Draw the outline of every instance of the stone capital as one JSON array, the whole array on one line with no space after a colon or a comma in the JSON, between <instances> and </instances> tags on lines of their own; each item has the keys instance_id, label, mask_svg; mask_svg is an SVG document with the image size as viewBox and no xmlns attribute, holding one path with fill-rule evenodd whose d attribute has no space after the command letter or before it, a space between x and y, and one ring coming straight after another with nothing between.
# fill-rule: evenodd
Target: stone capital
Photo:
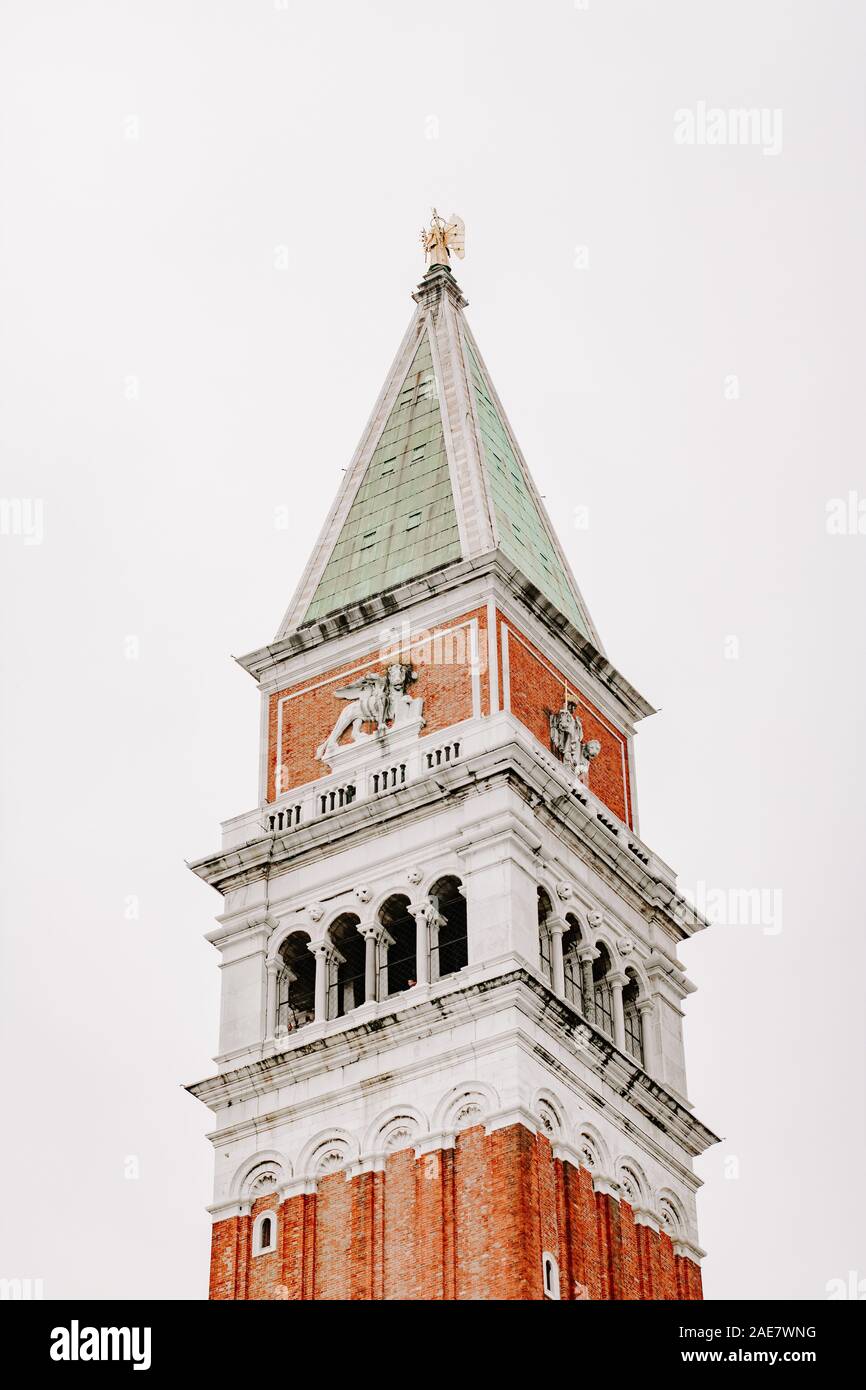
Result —
<instances>
[{"instance_id":1,"label":"stone capital","mask_svg":"<svg viewBox=\"0 0 866 1390\"><path fill-rule=\"evenodd\" d=\"M359 934L365 939L372 938L377 941L383 940L387 935L386 931L381 922L374 921L365 924L359 925L357 929Z\"/></svg>"},{"instance_id":2,"label":"stone capital","mask_svg":"<svg viewBox=\"0 0 866 1390\"><path fill-rule=\"evenodd\" d=\"M548 931L552 935L562 935L570 929L570 925L564 918L557 916L552 916L546 919L545 925Z\"/></svg>"},{"instance_id":3,"label":"stone capital","mask_svg":"<svg viewBox=\"0 0 866 1390\"><path fill-rule=\"evenodd\" d=\"M440 913L430 898L410 902L407 910L417 921L420 916L428 926L435 927L443 925L447 919Z\"/></svg>"},{"instance_id":4,"label":"stone capital","mask_svg":"<svg viewBox=\"0 0 866 1390\"><path fill-rule=\"evenodd\" d=\"M335 959L339 963L343 963L344 958L337 950L333 943L327 940L323 940L315 943L308 943L308 949L316 958L323 957L328 961Z\"/></svg>"}]
</instances>

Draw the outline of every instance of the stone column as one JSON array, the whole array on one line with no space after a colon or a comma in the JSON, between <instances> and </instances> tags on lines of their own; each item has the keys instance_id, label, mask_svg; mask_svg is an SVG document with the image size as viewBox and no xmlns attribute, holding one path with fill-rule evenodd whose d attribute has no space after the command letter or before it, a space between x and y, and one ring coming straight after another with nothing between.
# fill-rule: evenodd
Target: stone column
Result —
<instances>
[{"instance_id":1,"label":"stone column","mask_svg":"<svg viewBox=\"0 0 866 1390\"><path fill-rule=\"evenodd\" d=\"M365 941L365 1003L375 1002L377 997L378 955L378 949L383 930L380 924L372 923L358 928Z\"/></svg>"},{"instance_id":2,"label":"stone column","mask_svg":"<svg viewBox=\"0 0 866 1390\"><path fill-rule=\"evenodd\" d=\"M580 964L581 978L581 991L584 1017L591 1023L595 1023L595 1010L594 987L592 964L598 953L594 947L588 945L580 948L577 953Z\"/></svg>"},{"instance_id":3,"label":"stone column","mask_svg":"<svg viewBox=\"0 0 866 1390\"><path fill-rule=\"evenodd\" d=\"M429 899L409 904L408 912L415 918L416 928L416 982L420 985L425 985L429 983L429 941L428 914L435 911Z\"/></svg>"},{"instance_id":4,"label":"stone column","mask_svg":"<svg viewBox=\"0 0 866 1390\"><path fill-rule=\"evenodd\" d=\"M427 910L426 918L428 933L428 948L430 964L429 969L429 983L435 983L440 977L440 960L438 950L440 928L447 923L447 919L432 902Z\"/></svg>"},{"instance_id":5,"label":"stone column","mask_svg":"<svg viewBox=\"0 0 866 1390\"><path fill-rule=\"evenodd\" d=\"M383 1000L388 997L388 948L394 944L394 939L386 929L382 926L377 951L378 970L377 975L377 992L378 998Z\"/></svg>"},{"instance_id":6,"label":"stone column","mask_svg":"<svg viewBox=\"0 0 866 1390\"><path fill-rule=\"evenodd\" d=\"M308 948L314 955L316 962L314 1019L317 1023L327 1021L327 1008L329 977L332 949L329 943L324 941L314 944L310 944Z\"/></svg>"},{"instance_id":7,"label":"stone column","mask_svg":"<svg viewBox=\"0 0 866 1390\"><path fill-rule=\"evenodd\" d=\"M565 998L565 983L562 937L568 928L568 924L561 918L549 918L545 925L549 933L551 949L551 980L553 991L561 998Z\"/></svg>"},{"instance_id":8,"label":"stone column","mask_svg":"<svg viewBox=\"0 0 866 1390\"><path fill-rule=\"evenodd\" d=\"M280 968L280 961L275 959L267 962L266 1017L266 1028L265 1039L270 1040L274 1038L276 1030L277 991L277 980Z\"/></svg>"},{"instance_id":9,"label":"stone column","mask_svg":"<svg viewBox=\"0 0 866 1390\"><path fill-rule=\"evenodd\" d=\"M615 1045L621 1050L625 1050L625 1037L624 1014L622 994L624 988L628 982L628 977L622 972L611 972L606 979L611 992L614 1038Z\"/></svg>"},{"instance_id":10,"label":"stone column","mask_svg":"<svg viewBox=\"0 0 866 1390\"><path fill-rule=\"evenodd\" d=\"M638 1002L638 1010L641 1020L641 1035L644 1070L651 1076L655 1076L657 1064L654 1033L653 1033L655 1013L653 1001L649 997Z\"/></svg>"}]
</instances>

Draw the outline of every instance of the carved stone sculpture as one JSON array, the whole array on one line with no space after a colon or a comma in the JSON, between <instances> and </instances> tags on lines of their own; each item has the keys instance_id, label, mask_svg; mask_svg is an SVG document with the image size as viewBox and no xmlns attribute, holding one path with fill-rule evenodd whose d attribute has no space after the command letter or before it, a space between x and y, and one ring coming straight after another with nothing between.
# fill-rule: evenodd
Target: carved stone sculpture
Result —
<instances>
[{"instance_id":1,"label":"carved stone sculpture","mask_svg":"<svg viewBox=\"0 0 866 1390\"><path fill-rule=\"evenodd\" d=\"M566 699L560 710L548 713L551 749L580 781L587 784L590 764L601 750L600 740L595 739L584 741L584 731L575 701Z\"/></svg>"},{"instance_id":2,"label":"carved stone sculpture","mask_svg":"<svg viewBox=\"0 0 866 1390\"><path fill-rule=\"evenodd\" d=\"M420 713L422 701L413 699L408 693L408 687L417 677L411 666L404 663L393 663L382 673L366 675L351 685L334 692L335 697L351 702L341 712L329 737L317 750L316 757L322 761L336 750L343 734L351 725L353 741L360 741L364 736L364 724L375 724L375 736L383 738L391 721L396 727L414 712Z\"/></svg>"}]
</instances>

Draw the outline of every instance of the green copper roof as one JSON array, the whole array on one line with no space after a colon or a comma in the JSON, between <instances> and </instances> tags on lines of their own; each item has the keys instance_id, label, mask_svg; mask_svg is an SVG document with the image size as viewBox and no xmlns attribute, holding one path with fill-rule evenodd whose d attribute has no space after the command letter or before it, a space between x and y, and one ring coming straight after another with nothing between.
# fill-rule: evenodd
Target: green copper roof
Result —
<instances>
[{"instance_id":1,"label":"green copper roof","mask_svg":"<svg viewBox=\"0 0 866 1390\"><path fill-rule=\"evenodd\" d=\"M428 336L425 332L335 545L303 620L306 624L462 557Z\"/></svg>"},{"instance_id":2,"label":"green copper roof","mask_svg":"<svg viewBox=\"0 0 866 1390\"><path fill-rule=\"evenodd\" d=\"M548 600L573 622L584 635L589 637L588 625L561 561L547 522L537 506L521 465L512 448L507 431L493 402L490 389L471 346L467 341L467 349L488 478L494 504L499 547Z\"/></svg>"}]
</instances>

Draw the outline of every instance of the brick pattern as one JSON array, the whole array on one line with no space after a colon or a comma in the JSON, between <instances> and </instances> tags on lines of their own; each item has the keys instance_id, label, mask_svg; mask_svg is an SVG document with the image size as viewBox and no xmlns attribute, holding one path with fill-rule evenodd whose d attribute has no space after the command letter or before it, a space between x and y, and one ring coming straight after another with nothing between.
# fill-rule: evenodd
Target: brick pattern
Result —
<instances>
[{"instance_id":1,"label":"brick pattern","mask_svg":"<svg viewBox=\"0 0 866 1390\"><path fill-rule=\"evenodd\" d=\"M272 694L268 711L268 801L275 800L279 702L290 696L283 705L282 746L283 792L309 783L328 773L327 767L315 758L316 749L327 739L345 703L333 697L333 690L362 676L366 672L377 672L400 657L391 651L384 660L379 647L371 649L369 656L331 669L314 678ZM477 620L482 713L489 713L489 675L487 667L487 608L482 606L448 623L441 633L414 647L402 659L412 662L419 676L411 691L424 699L425 736L472 716L472 679L469 628L462 625L473 619ZM348 732L341 741L345 744L351 738Z\"/></svg>"},{"instance_id":2,"label":"brick pattern","mask_svg":"<svg viewBox=\"0 0 866 1390\"><path fill-rule=\"evenodd\" d=\"M550 748L549 711L561 709L566 688L577 700L586 740L599 739L601 750L589 768L589 788L627 825L632 826L631 790L629 781L627 740L624 734L612 728L609 722L573 682L569 681L522 633L498 614L498 644L501 651L503 622L509 631L508 650L511 711L546 748Z\"/></svg>"},{"instance_id":3,"label":"brick pattern","mask_svg":"<svg viewBox=\"0 0 866 1390\"><path fill-rule=\"evenodd\" d=\"M559 1264L562 1299L701 1300L700 1267L675 1252L669 1236L636 1222L630 1205L594 1190L589 1171L554 1157L550 1141L518 1124L486 1134L481 1124L460 1132L454 1147L416 1157L411 1147L388 1155L383 1171L346 1178L344 1171L321 1176L316 1193L288 1198L278 1209L277 1251L253 1257L250 1252L252 1225L259 1212L277 1204L273 1193L256 1202L250 1216L228 1218L213 1227L210 1299L391 1301L528 1301L543 1299L542 1252L553 1252Z\"/></svg>"}]
</instances>

